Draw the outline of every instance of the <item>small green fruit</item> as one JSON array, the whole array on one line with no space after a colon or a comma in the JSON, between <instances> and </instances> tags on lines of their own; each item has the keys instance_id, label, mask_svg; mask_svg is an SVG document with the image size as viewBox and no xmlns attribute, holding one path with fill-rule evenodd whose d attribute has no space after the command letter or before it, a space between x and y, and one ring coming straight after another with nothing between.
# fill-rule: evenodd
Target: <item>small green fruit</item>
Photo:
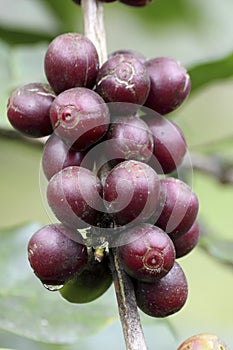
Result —
<instances>
[{"instance_id":1,"label":"small green fruit","mask_svg":"<svg viewBox=\"0 0 233 350\"><path fill-rule=\"evenodd\" d=\"M105 257L101 262L95 261L94 259L87 263L84 267L80 274L76 275L73 279L69 280L60 291L63 298L72 303L87 303L92 301L98 298L105 293L112 283L112 275L108 265L108 261Z\"/></svg>"}]
</instances>

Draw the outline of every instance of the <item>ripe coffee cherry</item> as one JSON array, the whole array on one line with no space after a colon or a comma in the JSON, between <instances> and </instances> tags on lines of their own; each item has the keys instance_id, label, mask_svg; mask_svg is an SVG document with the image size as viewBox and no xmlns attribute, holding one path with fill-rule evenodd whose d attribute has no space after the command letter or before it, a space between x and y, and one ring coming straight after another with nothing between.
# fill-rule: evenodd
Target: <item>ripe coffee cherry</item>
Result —
<instances>
[{"instance_id":1,"label":"ripe coffee cherry","mask_svg":"<svg viewBox=\"0 0 233 350\"><path fill-rule=\"evenodd\" d=\"M137 7L142 7L147 5L151 3L153 3L154 0L120 0L120 2L130 6Z\"/></svg>"},{"instance_id":2,"label":"ripe coffee cherry","mask_svg":"<svg viewBox=\"0 0 233 350\"><path fill-rule=\"evenodd\" d=\"M49 138L46 143L44 147L42 158L42 165L44 173L49 181L54 174L67 167L72 166L80 166L85 167L91 170L93 167L93 161L86 156L88 152L75 152L74 150L70 149L66 146L62 140L53 133Z\"/></svg>"},{"instance_id":3,"label":"ripe coffee cherry","mask_svg":"<svg viewBox=\"0 0 233 350\"><path fill-rule=\"evenodd\" d=\"M205 333L207 334L199 334L191 337L186 340L181 344L177 350L225 350L229 350L225 343L217 336L213 334Z\"/></svg>"},{"instance_id":4,"label":"ripe coffee cherry","mask_svg":"<svg viewBox=\"0 0 233 350\"><path fill-rule=\"evenodd\" d=\"M173 242L175 247L176 253L176 258L178 258L182 257L186 255L193 250L196 246L198 242L200 233L198 221L196 220L189 230L183 235L179 238L178 239L174 239Z\"/></svg>"},{"instance_id":5,"label":"ripe coffee cherry","mask_svg":"<svg viewBox=\"0 0 233 350\"><path fill-rule=\"evenodd\" d=\"M145 67L134 55L128 54L118 54L111 57L103 64L98 73L96 86L96 90L103 98L107 102L124 102L136 104L141 105L145 102L149 92L150 85L150 81L149 76Z\"/></svg>"},{"instance_id":6,"label":"ripe coffee cherry","mask_svg":"<svg viewBox=\"0 0 233 350\"><path fill-rule=\"evenodd\" d=\"M53 131L53 129L50 121L50 117L49 113L51 105L55 97L54 93L51 89L48 84L36 83L29 83L17 89L11 96L8 100L7 109L7 115L10 122L12 126L20 132L30 137L36 138L45 136L50 135Z\"/></svg>"},{"instance_id":7,"label":"ripe coffee cherry","mask_svg":"<svg viewBox=\"0 0 233 350\"><path fill-rule=\"evenodd\" d=\"M148 283L135 280L135 291L137 303L138 307L145 313L150 316L159 318L166 317L179 311L184 305L187 299L188 293L188 287L186 278L184 273L182 269L176 261L173 266L169 272L162 278L156 282L152 283Z\"/></svg>"},{"instance_id":8,"label":"ripe coffee cherry","mask_svg":"<svg viewBox=\"0 0 233 350\"><path fill-rule=\"evenodd\" d=\"M162 171L167 174L177 169L177 167L181 164L184 157L186 153L187 147L186 141L184 136L182 132L176 124L158 114L154 114L150 115L149 114L142 117L149 127L153 137L154 145L153 153L154 157L151 158L150 164L158 173Z\"/></svg>"},{"instance_id":9,"label":"ripe coffee cherry","mask_svg":"<svg viewBox=\"0 0 233 350\"><path fill-rule=\"evenodd\" d=\"M112 58L113 56L125 54L129 54L133 56L137 59L142 63L145 63L146 61L146 57L140 53L136 51L132 50L121 49L123 50L118 50L111 53L108 57L108 58Z\"/></svg>"},{"instance_id":10,"label":"ripe coffee cherry","mask_svg":"<svg viewBox=\"0 0 233 350\"><path fill-rule=\"evenodd\" d=\"M87 169L77 166L69 167L62 170L51 178L48 184L47 191L47 197L49 205L57 219L68 226L76 228L84 228L91 225L97 226L103 207L101 195L102 195L102 186L100 181L94 173Z\"/></svg>"},{"instance_id":11,"label":"ripe coffee cherry","mask_svg":"<svg viewBox=\"0 0 233 350\"><path fill-rule=\"evenodd\" d=\"M190 92L191 86L190 78L185 68L180 65L177 61L171 58L165 57L159 57L147 61L145 64L151 81L150 90L148 97L144 105L150 108L163 115L167 114L178 108L184 101Z\"/></svg>"},{"instance_id":12,"label":"ripe coffee cherry","mask_svg":"<svg viewBox=\"0 0 233 350\"><path fill-rule=\"evenodd\" d=\"M60 291L63 298L72 303L87 303L95 300L104 294L112 284L112 275L109 267L108 266L108 261L105 257L100 263L92 259L85 264L83 269L74 278L70 279Z\"/></svg>"},{"instance_id":13,"label":"ripe coffee cherry","mask_svg":"<svg viewBox=\"0 0 233 350\"><path fill-rule=\"evenodd\" d=\"M118 246L117 250L124 269L130 276L144 282L153 282L165 276L174 264L175 258L175 250L172 241L166 233L159 228L149 224L140 224L140 225L122 232L121 235L121 240L128 241L130 242L128 244Z\"/></svg>"},{"instance_id":14,"label":"ripe coffee cherry","mask_svg":"<svg viewBox=\"0 0 233 350\"><path fill-rule=\"evenodd\" d=\"M151 158L153 150L153 138L151 133L147 125L144 121L139 118L134 116L128 117L119 117L114 120L111 125L106 135L107 142L106 143L106 152L111 159L115 159L128 160L132 159L147 162Z\"/></svg>"},{"instance_id":15,"label":"ripe coffee cherry","mask_svg":"<svg viewBox=\"0 0 233 350\"><path fill-rule=\"evenodd\" d=\"M61 92L74 87L83 87L92 88L95 84L97 74L99 66L99 58L95 47L91 41L86 37L77 33L66 33L58 36L51 42L46 52L44 62L44 70L49 83L57 94L61 93Z\"/></svg>"},{"instance_id":16,"label":"ripe coffee cherry","mask_svg":"<svg viewBox=\"0 0 233 350\"><path fill-rule=\"evenodd\" d=\"M62 285L76 273L80 270L87 261L88 256L86 246L69 238L71 236L75 236L77 240L82 241L81 237L76 231L75 233L62 225L56 224L48 225L38 230L30 239L28 245L28 258L31 266L36 276L40 279L43 284L52 285Z\"/></svg>"},{"instance_id":17,"label":"ripe coffee cherry","mask_svg":"<svg viewBox=\"0 0 233 350\"><path fill-rule=\"evenodd\" d=\"M56 135L60 137L67 146L77 151L84 151L102 138L108 129L110 119L108 107L100 96L92 90L85 88L74 88L65 91L56 97L51 106L50 115L51 121Z\"/></svg>"},{"instance_id":18,"label":"ripe coffee cherry","mask_svg":"<svg viewBox=\"0 0 233 350\"><path fill-rule=\"evenodd\" d=\"M188 231L191 227L196 219L199 205L198 200L196 195L187 184L180 180L175 178L169 177L170 178L161 179L160 183L161 185L161 192L160 201L164 204L160 215L155 224L157 226L161 228L166 232L167 232L172 239L177 239Z\"/></svg>"},{"instance_id":19,"label":"ripe coffee cherry","mask_svg":"<svg viewBox=\"0 0 233 350\"><path fill-rule=\"evenodd\" d=\"M110 172L105 182L103 192L103 196L105 200L105 206L115 221L117 225L134 224L142 222L148 219L153 214L156 209L159 197L160 185L158 177L154 170L146 164L138 161L130 160L122 162L114 167Z\"/></svg>"}]
</instances>

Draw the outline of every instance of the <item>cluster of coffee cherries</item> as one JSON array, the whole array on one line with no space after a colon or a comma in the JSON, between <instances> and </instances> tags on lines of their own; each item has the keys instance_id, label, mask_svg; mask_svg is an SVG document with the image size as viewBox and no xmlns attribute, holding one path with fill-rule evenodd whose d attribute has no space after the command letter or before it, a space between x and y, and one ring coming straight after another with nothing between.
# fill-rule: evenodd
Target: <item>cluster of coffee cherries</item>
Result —
<instances>
[{"instance_id":1,"label":"cluster of coffee cherries","mask_svg":"<svg viewBox=\"0 0 233 350\"><path fill-rule=\"evenodd\" d=\"M153 3L154 0L120 0L118 1L126 5L134 7L143 7L149 4ZM97 0L103 3L111 3L117 1L115 0ZM71 0L75 3L79 5L81 5L81 0Z\"/></svg>"},{"instance_id":2,"label":"cluster of coffee cherries","mask_svg":"<svg viewBox=\"0 0 233 350\"><path fill-rule=\"evenodd\" d=\"M176 60L166 57L147 59L136 51L120 50L110 54L106 62L100 65L96 48L88 38L78 33L66 33L56 37L49 45L44 58L44 69L48 83L29 83L17 89L9 98L7 109L8 118L13 127L28 137L47 137L42 158L42 169L47 180L46 199L51 212L57 220L34 233L28 244L28 259L35 274L49 290L58 290L65 299L74 303L82 303L91 301L102 295L112 284L112 275L108 261L110 248L115 250L124 270L133 280L138 307L147 314L154 317L164 317L179 311L186 302L188 292L187 279L177 259L187 254L197 245L199 234L198 215L198 198L187 183L179 178L179 169L187 153L187 146L184 135L176 124L164 116L176 109L184 102L190 91L190 79L185 69Z\"/></svg>"}]
</instances>

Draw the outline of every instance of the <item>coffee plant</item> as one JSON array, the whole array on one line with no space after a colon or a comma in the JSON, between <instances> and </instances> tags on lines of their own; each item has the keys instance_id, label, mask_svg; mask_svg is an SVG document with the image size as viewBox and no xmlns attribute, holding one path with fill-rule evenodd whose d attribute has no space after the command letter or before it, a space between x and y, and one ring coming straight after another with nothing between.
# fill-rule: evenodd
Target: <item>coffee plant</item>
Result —
<instances>
[{"instance_id":1,"label":"coffee plant","mask_svg":"<svg viewBox=\"0 0 233 350\"><path fill-rule=\"evenodd\" d=\"M44 82L29 81L18 86L7 97L6 114L12 135L30 145L42 145L41 164L38 184L49 222L34 229L26 241L27 257L31 275L37 277L39 288L54 297L59 299L63 309L72 307L78 312L86 307L90 317L93 303L98 302L114 288L126 350L149 350L144 330L146 322L163 322L169 327L170 316L174 319L184 308L188 308L192 293L182 256L192 259L192 253L199 247L213 256L214 242L209 237L207 224L202 220L201 202L192 183L194 170L198 170L211 175L228 187L232 182L232 158L222 158L216 161L215 156L192 154L186 134L174 117L186 106L193 89L216 78L217 66L226 62L215 62L206 69L206 80L200 73L205 70L205 65L188 69L174 57L155 54L151 59L143 52L121 47L109 52L107 48L103 10L115 5L117 1L91 0L66 0L74 11L82 13L84 31L63 30L48 40L41 63ZM197 333L174 345L172 349L183 350L193 349L228 350L227 346L218 336L205 329L200 329ZM143 11L153 6L156 12L156 1L120 0L118 5L130 11ZM224 246L222 240L215 256L232 267L232 241ZM162 349L162 339L156 342L155 337L153 349ZM85 329L85 321L79 320L80 327ZM229 74L233 74L233 70L226 64ZM56 343L56 336L51 338L51 343ZM48 322L45 315L41 325ZM101 307L99 313L101 319Z\"/></svg>"}]
</instances>

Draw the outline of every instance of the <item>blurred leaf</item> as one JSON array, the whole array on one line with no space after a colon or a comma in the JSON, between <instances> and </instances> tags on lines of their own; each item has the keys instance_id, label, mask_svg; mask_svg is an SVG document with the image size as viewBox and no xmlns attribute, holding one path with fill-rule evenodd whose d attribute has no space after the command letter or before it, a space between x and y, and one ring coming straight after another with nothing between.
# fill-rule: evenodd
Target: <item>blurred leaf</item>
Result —
<instances>
[{"instance_id":1,"label":"blurred leaf","mask_svg":"<svg viewBox=\"0 0 233 350\"><path fill-rule=\"evenodd\" d=\"M212 236L208 234L209 235L206 235L202 236L199 242L199 246L203 249L209 254L213 257L217 259L219 262L230 265L233 267L233 242L232 240L222 239Z\"/></svg>"},{"instance_id":2,"label":"blurred leaf","mask_svg":"<svg viewBox=\"0 0 233 350\"><path fill-rule=\"evenodd\" d=\"M41 32L34 32L30 30L22 30L15 28L16 29L10 28L6 28L2 26L0 26L0 35L1 39L5 41L9 44L15 44L13 45L22 44L34 43L44 41L51 41L53 37L54 36Z\"/></svg>"},{"instance_id":3,"label":"blurred leaf","mask_svg":"<svg viewBox=\"0 0 233 350\"><path fill-rule=\"evenodd\" d=\"M217 139L209 143L204 144L200 144L192 147L192 150L201 150L201 152L208 153L220 153L221 151L221 154L230 152L231 154L233 151L233 133L231 136L222 138L221 139Z\"/></svg>"},{"instance_id":4,"label":"blurred leaf","mask_svg":"<svg viewBox=\"0 0 233 350\"><path fill-rule=\"evenodd\" d=\"M39 34L44 35L55 35L60 28L60 24L55 17L48 7L43 5L43 2L39 0L35 1L16 0L1 0L1 4L0 19L1 26L4 36L9 29L9 33L11 33L10 40L12 43L13 37L12 31L15 31L16 40L19 40L19 36L17 32L22 33L37 33L39 41ZM23 36L20 34L20 40L24 40ZM7 40L7 36L0 38Z\"/></svg>"},{"instance_id":5,"label":"blurred leaf","mask_svg":"<svg viewBox=\"0 0 233 350\"><path fill-rule=\"evenodd\" d=\"M207 62L193 67L188 70L189 73L191 78L192 84L192 88L191 92L193 92L202 87L205 85L217 80L229 78L233 76L233 53L221 59L219 59L211 62Z\"/></svg>"},{"instance_id":6,"label":"blurred leaf","mask_svg":"<svg viewBox=\"0 0 233 350\"><path fill-rule=\"evenodd\" d=\"M74 31L82 31L82 15L81 6L76 6L78 5L74 4L72 0L58 0L60 1L54 0L41 0L42 3L46 5L49 10L53 12L54 15L60 23L61 27L61 32Z\"/></svg>"},{"instance_id":7,"label":"blurred leaf","mask_svg":"<svg viewBox=\"0 0 233 350\"><path fill-rule=\"evenodd\" d=\"M25 226L12 229L5 229L0 231L1 246L0 247L0 274L1 278L0 283L0 328L26 337L32 339L49 343L66 344L71 344L84 337L92 335L103 327L112 323L115 319L117 312L112 301L112 294L111 290L103 297L94 302L83 305L70 304L61 298L60 294L55 292L50 292L44 289L42 285L34 275L27 261L27 255L26 251L27 243L33 233L41 226L37 224L30 224Z\"/></svg>"}]
</instances>

